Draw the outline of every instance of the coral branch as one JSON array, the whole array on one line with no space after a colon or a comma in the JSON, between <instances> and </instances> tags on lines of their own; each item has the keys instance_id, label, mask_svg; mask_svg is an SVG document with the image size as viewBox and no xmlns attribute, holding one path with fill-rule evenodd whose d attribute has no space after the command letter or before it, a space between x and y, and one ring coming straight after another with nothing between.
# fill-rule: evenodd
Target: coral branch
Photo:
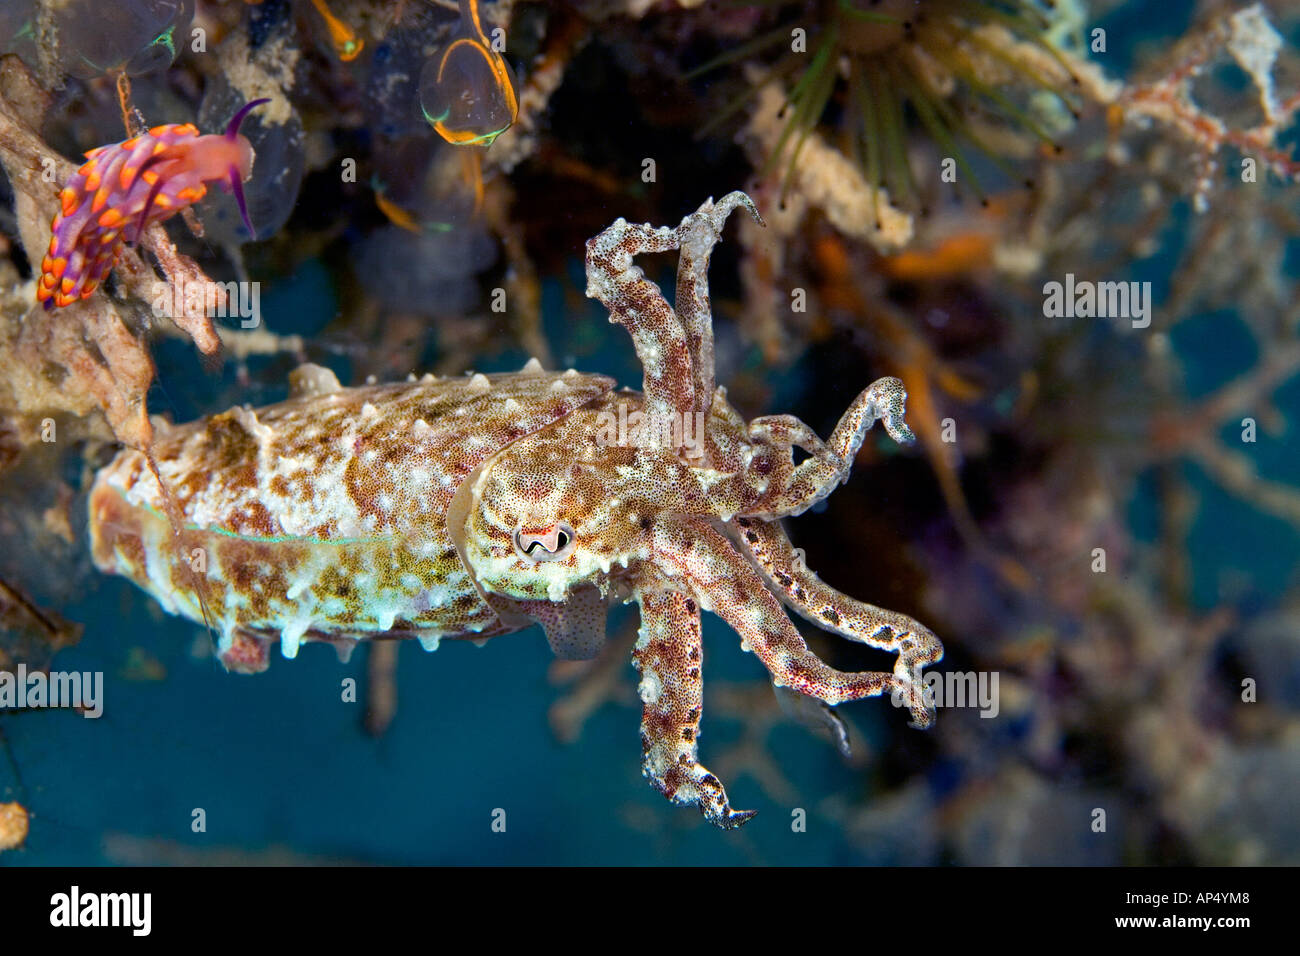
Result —
<instances>
[{"instance_id":1,"label":"coral branch","mask_svg":"<svg viewBox=\"0 0 1300 956\"><path fill-rule=\"evenodd\" d=\"M144 448L152 438L145 397L155 371L144 345L119 304L102 293L63 309L57 317L35 307L35 296L27 289L16 288L0 302L0 365L9 394L0 394L0 411L33 417L63 410L82 416L99 407L119 441ZM49 225L58 208L58 190L77 167L44 144L37 132L49 98L19 59L9 56L0 61L0 161L14 190L18 230L30 262L38 260L49 239ZM182 312L171 319L205 355L216 355L222 343L204 306L224 302L224 293L192 259L180 254L157 223L146 231L143 244L154 256L166 277L166 283L133 251L124 255L118 270L119 288L130 296L153 303L166 288L169 300L185 303ZM203 289L203 297L172 294L197 287ZM47 375L50 365L63 369L63 376Z\"/></svg>"}]
</instances>

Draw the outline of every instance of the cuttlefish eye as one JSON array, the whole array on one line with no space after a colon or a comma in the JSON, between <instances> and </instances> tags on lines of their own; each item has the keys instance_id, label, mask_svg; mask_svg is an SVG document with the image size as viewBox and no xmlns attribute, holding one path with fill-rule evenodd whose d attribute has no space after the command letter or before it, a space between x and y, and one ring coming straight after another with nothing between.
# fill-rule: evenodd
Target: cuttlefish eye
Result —
<instances>
[{"instance_id":1,"label":"cuttlefish eye","mask_svg":"<svg viewBox=\"0 0 1300 956\"><path fill-rule=\"evenodd\" d=\"M539 530L532 528L518 528L513 535L514 548L519 556L530 562L556 561L566 558L574 549L576 538L572 527L564 523L557 523Z\"/></svg>"}]
</instances>

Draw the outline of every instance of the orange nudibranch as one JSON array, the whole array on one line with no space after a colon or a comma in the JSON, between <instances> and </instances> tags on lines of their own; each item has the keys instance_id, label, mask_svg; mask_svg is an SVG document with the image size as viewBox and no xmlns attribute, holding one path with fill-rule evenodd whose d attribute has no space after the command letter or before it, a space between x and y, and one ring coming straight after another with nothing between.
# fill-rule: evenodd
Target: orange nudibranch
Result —
<instances>
[{"instance_id":1,"label":"orange nudibranch","mask_svg":"<svg viewBox=\"0 0 1300 956\"><path fill-rule=\"evenodd\" d=\"M163 124L129 140L87 151L85 163L68 180L59 194L61 207L52 222L52 239L42 263L36 298L49 310L89 297L116 264L125 243L137 243L149 225L162 221L206 196L207 184L214 181L234 192L245 226L253 234L241 185L252 169L253 151L248 139L239 133L239 127L250 110L270 100L257 99L240 108L222 134L200 135L194 124Z\"/></svg>"}]
</instances>

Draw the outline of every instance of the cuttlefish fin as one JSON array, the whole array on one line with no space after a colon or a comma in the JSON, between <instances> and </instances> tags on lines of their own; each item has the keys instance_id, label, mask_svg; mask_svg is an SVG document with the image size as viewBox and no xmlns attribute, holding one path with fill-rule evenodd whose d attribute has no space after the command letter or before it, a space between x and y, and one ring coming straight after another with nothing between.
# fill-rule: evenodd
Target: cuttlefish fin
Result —
<instances>
[{"instance_id":1,"label":"cuttlefish fin","mask_svg":"<svg viewBox=\"0 0 1300 956\"><path fill-rule=\"evenodd\" d=\"M607 608L604 598L595 586L588 585L573 589L563 603L546 601L518 601L518 608L542 626L553 653L561 660L589 660L595 658L606 644L605 623Z\"/></svg>"}]
</instances>

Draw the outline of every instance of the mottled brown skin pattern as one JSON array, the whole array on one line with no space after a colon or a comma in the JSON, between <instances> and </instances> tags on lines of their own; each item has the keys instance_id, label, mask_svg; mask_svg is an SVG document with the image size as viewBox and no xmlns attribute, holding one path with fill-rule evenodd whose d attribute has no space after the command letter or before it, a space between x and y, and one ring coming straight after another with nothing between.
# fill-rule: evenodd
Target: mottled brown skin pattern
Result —
<instances>
[{"instance_id":1,"label":"mottled brown skin pattern","mask_svg":"<svg viewBox=\"0 0 1300 956\"><path fill-rule=\"evenodd\" d=\"M91 497L92 551L99 568L128 575L170 610L203 621L201 598L220 633L220 655L232 670L264 669L266 640L277 636L291 657L299 640L331 640L345 650L356 640L379 636L484 638L502 632L501 623L476 590L446 529L447 510L464 477L504 444L584 405L613 386L603 376L550 375L531 369L523 373L345 389L331 381L282 403L258 410L236 409L160 433L151 450L163 480L185 521L182 547L175 546L162 492L144 453L127 451L99 473ZM474 437L465 435L470 421L476 422Z\"/></svg>"},{"instance_id":2,"label":"mottled brown skin pattern","mask_svg":"<svg viewBox=\"0 0 1300 956\"><path fill-rule=\"evenodd\" d=\"M519 374L341 390L325 370L306 367L303 396L263 410L238 409L166 433L154 449L160 472L184 516L185 532L170 539L162 494L142 454L127 452L100 474L92 496L92 536L98 565L130 576L172 610L200 619L192 567L169 556L199 548L208 559L201 578L222 637L222 659L235 670L264 667L266 638L278 632L287 656L306 638L345 644L362 638L416 636L429 647L442 637L485 637L541 623L557 655L589 658L602 644L604 611L613 601L637 601L642 624L633 659L641 675L643 770L656 789L725 828L743 824L753 812L732 810L723 785L698 759L702 696L701 610L712 610L728 623L769 672L775 685L822 707L888 693L923 727L934 720L921 669L942 657L942 646L930 631L910 618L850 598L824 585L805 565L778 522L819 502L846 478L867 431L878 419L898 441L909 441L901 381L881 378L857 396L827 442L791 415L772 415L745 422L715 384L707 267L725 220L739 206L759 218L747 196L735 193L704 205L674 229L617 222L587 244L588 295L599 299L630 333L645 373L643 392L616 391L600 376L542 373L534 363ZM814 656L782 604L822 629L897 655L890 672L840 673ZM610 432L609 421L636 413L664 422L698 420L704 427L693 443L635 440ZM675 309L632 262L637 253L680 250ZM793 448L807 452L796 466Z\"/></svg>"}]
</instances>

